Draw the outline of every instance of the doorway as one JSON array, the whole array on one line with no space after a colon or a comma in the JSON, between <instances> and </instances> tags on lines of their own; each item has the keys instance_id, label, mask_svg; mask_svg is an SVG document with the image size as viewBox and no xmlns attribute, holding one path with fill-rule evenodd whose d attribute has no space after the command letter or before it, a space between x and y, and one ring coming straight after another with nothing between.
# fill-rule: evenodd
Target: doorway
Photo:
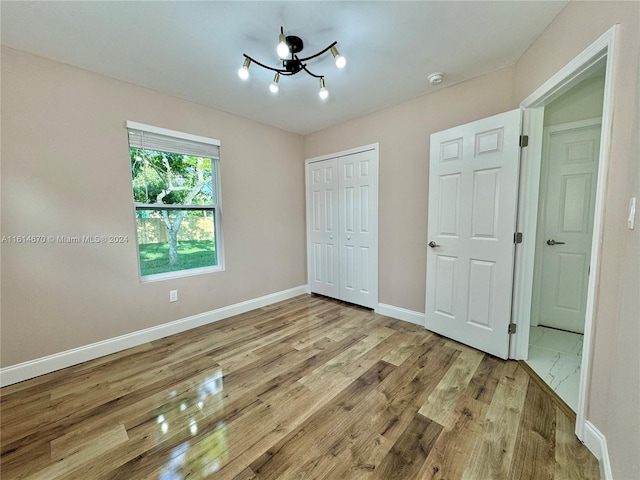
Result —
<instances>
[{"instance_id":1,"label":"doorway","mask_svg":"<svg viewBox=\"0 0 640 480\"><path fill-rule=\"evenodd\" d=\"M542 148L539 189L529 344L527 363L558 395L575 412L578 407L579 390L593 231L595 201L599 159L606 64L602 59L588 74L567 91L544 107Z\"/></svg>"},{"instance_id":2,"label":"doorway","mask_svg":"<svg viewBox=\"0 0 640 480\"><path fill-rule=\"evenodd\" d=\"M584 322L584 333L580 363L575 435L581 440L595 448L598 441L589 425L586 417L590 371L591 367L590 356L594 331L594 310L600 270L600 246L603 235L603 224L606 177L613 114L614 68L616 38L618 26L616 24L529 96L520 105L523 110L523 132L529 139L528 148L523 149L519 194L517 230L523 233L523 242L516 251L516 266L514 274L513 318L518 327L510 345L510 358L526 361L529 355L531 317L533 301L533 286L538 234L538 212L545 111L557 99L604 68L604 91L602 105L602 120L597 172L595 200L593 212L592 242L589 261Z\"/></svg>"}]
</instances>

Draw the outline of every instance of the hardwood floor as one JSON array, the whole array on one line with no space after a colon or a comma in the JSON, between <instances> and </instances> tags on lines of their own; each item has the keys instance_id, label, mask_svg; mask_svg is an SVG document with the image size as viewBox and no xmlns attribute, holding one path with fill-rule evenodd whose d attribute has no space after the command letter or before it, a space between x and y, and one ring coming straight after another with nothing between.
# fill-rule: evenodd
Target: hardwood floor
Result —
<instances>
[{"instance_id":1,"label":"hardwood floor","mask_svg":"<svg viewBox=\"0 0 640 480\"><path fill-rule=\"evenodd\" d=\"M530 378L517 362L499 360L409 324L331 299L307 295L1 389L1 479L59 479L295 479L490 479L584 479L600 477L597 461L573 434L573 423Z\"/></svg>"}]
</instances>

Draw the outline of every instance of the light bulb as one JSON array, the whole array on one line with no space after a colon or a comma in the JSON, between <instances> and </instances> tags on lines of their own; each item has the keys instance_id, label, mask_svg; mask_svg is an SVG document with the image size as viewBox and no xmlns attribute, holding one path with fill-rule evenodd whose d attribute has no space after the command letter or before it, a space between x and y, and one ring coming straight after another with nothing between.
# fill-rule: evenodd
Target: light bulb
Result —
<instances>
[{"instance_id":1,"label":"light bulb","mask_svg":"<svg viewBox=\"0 0 640 480\"><path fill-rule=\"evenodd\" d=\"M319 96L322 100L326 100L327 99L329 94L327 88L326 90L324 78L321 78L320 81L320 85Z\"/></svg>"},{"instance_id":2,"label":"light bulb","mask_svg":"<svg viewBox=\"0 0 640 480\"><path fill-rule=\"evenodd\" d=\"M246 58L243 65L238 71L238 76L243 80L245 80L249 78L249 68L251 61L249 58Z\"/></svg>"},{"instance_id":3,"label":"light bulb","mask_svg":"<svg viewBox=\"0 0 640 480\"><path fill-rule=\"evenodd\" d=\"M289 48L286 42L280 42L277 47L277 51L278 55L280 58L284 58L288 57L289 53Z\"/></svg>"},{"instance_id":4,"label":"light bulb","mask_svg":"<svg viewBox=\"0 0 640 480\"><path fill-rule=\"evenodd\" d=\"M285 35L284 35L282 27L281 28L281 32L279 35L279 42L277 46L277 53L280 58L285 58L288 56L289 52L289 47L287 44Z\"/></svg>"},{"instance_id":5,"label":"light bulb","mask_svg":"<svg viewBox=\"0 0 640 480\"><path fill-rule=\"evenodd\" d=\"M269 90L274 94L278 93L279 89L279 85L278 84L280 76L280 74L278 73L276 73L272 82L269 87Z\"/></svg>"},{"instance_id":6,"label":"light bulb","mask_svg":"<svg viewBox=\"0 0 640 480\"><path fill-rule=\"evenodd\" d=\"M343 68L346 64L346 58L339 54L338 49L334 46L332 47L331 48L331 52L335 59L335 63L338 68Z\"/></svg>"}]
</instances>

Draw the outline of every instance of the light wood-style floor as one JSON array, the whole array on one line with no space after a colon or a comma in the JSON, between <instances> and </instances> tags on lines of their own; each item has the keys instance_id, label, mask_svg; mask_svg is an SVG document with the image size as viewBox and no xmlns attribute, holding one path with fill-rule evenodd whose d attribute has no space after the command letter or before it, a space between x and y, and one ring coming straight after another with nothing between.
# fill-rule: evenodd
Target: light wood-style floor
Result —
<instances>
[{"instance_id":1,"label":"light wood-style floor","mask_svg":"<svg viewBox=\"0 0 640 480\"><path fill-rule=\"evenodd\" d=\"M573 435L573 424L516 362L499 360L429 332L420 327L373 313L369 310L317 296L303 296L2 389L1 394L1 478L60 479L316 479L546 479L584 479L600 477L597 461Z\"/></svg>"}]
</instances>

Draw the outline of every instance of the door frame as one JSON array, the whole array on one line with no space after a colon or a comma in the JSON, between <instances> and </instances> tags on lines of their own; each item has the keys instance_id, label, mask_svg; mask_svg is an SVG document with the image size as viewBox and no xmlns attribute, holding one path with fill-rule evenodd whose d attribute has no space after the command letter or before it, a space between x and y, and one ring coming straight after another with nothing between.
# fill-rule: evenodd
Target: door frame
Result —
<instances>
[{"instance_id":1,"label":"door frame","mask_svg":"<svg viewBox=\"0 0 640 480\"><path fill-rule=\"evenodd\" d=\"M307 284L307 293L311 293L311 274L312 270L310 262L311 254L310 229L311 205L306 200L307 195L306 188L306 184L309 174L309 168L311 163L334 159L351 155L372 151L377 174L373 182L374 188L374 195L370 197L371 207L374 212L371 229L374 233L372 236L373 240L371 245L373 252L371 270L370 268L371 293L373 300L373 305L368 306L378 313L379 307L379 276L378 235L379 237L378 222L379 170L379 142L334 153L311 158L305 160L305 203L306 220Z\"/></svg>"},{"instance_id":2,"label":"door frame","mask_svg":"<svg viewBox=\"0 0 640 480\"><path fill-rule=\"evenodd\" d=\"M588 441L586 434L591 424L587 421L588 393L591 370L590 362L594 331L594 314L599 286L601 247L604 225L604 205L611 138L615 76L614 59L618 25L614 25L605 33L535 91L520 104L523 114L523 133L529 136L529 148L523 148L518 211L518 231L524 233L523 243L516 250L514 278L513 317L518 329L511 343L510 358L526 359L528 354L530 318L535 251L539 183L540 179L540 160L542 152L544 106L570 89L592 71L602 60L606 61L604 96L594 217L593 233L585 321L585 328L580 376L578 407L576 414L575 434L582 441Z\"/></svg>"}]
</instances>

